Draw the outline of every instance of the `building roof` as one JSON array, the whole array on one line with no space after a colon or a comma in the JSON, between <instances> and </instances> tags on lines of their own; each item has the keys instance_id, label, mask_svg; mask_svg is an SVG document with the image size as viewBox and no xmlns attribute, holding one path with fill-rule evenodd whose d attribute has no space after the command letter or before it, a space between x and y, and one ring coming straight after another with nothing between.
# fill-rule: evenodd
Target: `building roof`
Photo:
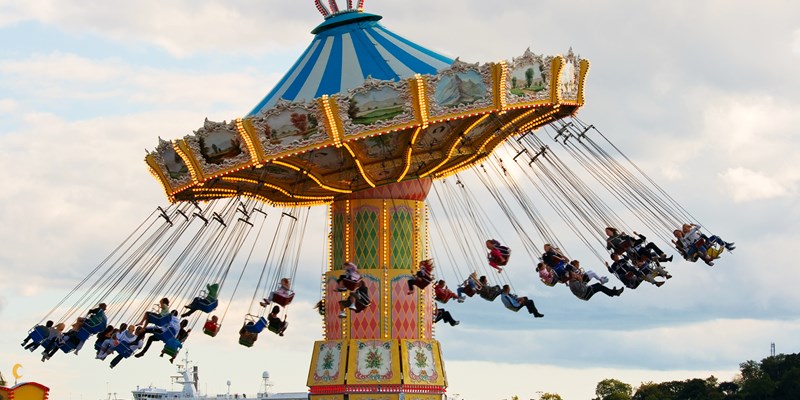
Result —
<instances>
[{"instance_id":1,"label":"building roof","mask_svg":"<svg viewBox=\"0 0 800 400\"><path fill-rule=\"evenodd\" d=\"M356 10L349 10L331 16L311 32L316 34L310 45L280 81L247 116L251 116L271 107L280 99L291 101L309 101L323 96L343 92L361 86L368 77L383 80L399 80L412 77L416 74L432 74L451 65L453 60L414 43L385 28L377 22L383 17Z\"/></svg>"}]
</instances>

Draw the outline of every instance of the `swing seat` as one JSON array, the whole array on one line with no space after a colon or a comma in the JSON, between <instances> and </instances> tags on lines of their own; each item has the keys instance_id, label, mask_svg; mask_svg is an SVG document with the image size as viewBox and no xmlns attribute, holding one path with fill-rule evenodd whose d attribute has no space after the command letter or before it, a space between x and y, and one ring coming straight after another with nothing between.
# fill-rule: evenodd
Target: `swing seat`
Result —
<instances>
[{"instance_id":1,"label":"swing seat","mask_svg":"<svg viewBox=\"0 0 800 400\"><path fill-rule=\"evenodd\" d=\"M499 287L495 286L493 287L489 287L485 289L479 293L480 297L486 300L491 302L495 300L501 293L501 289Z\"/></svg>"},{"instance_id":2,"label":"swing seat","mask_svg":"<svg viewBox=\"0 0 800 400\"><path fill-rule=\"evenodd\" d=\"M372 301L365 303L357 299L355 303L356 307L355 312L358 313L364 310L370 306ZM349 298L344 300L340 300L339 303L343 308L348 308L350 304L350 302Z\"/></svg>"},{"instance_id":3,"label":"swing seat","mask_svg":"<svg viewBox=\"0 0 800 400\"><path fill-rule=\"evenodd\" d=\"M128 344L121 342L113 349L120 355L124 357L122 358L127 358L131 356L134 352Z\"/></svg>"},{"instance_id":4,"label":"swing seat","mask_svg":"<svg viewBox=\"0 0 800 400\"><path fill-rule=\"evenodd\" d=\"M218 333L222 325L218 324L214 324L209 319L204 325L203 330L204 334L209 335L207 336L215 337Z\"/></svg>"},{"instance_id":5,"label":"swing seat","mask_svg":"<svg viewBox=\"0 0 800 400\"><path fill-rule=\"evenodd\" d=\"M443 304L444 304L448 303L451 298L449 296L443 299L437 296L436 298L435 296L435 300Z\"/></svg>"},{"instance_id":6,"label":"swing seat","mask_svg":"<svg viewBox=\"0 0 800 400\"><path fill-rule=\"evenodd\" d=\"M425 276L421 277L419 276L415 276L412 280L412 285L416 286L421 289L425 289L427 286L431 284L433 280L433 276Z\"/></svg>"},{"instance_id":7,"label":"swing seat","mask_svg":"<svg viewBox=\"0 0 800 400\"><path fill-rule=\"evenodd\" d=\"M147 322L159 326L164 326L168 325L171 319L171 314L167 314L163 316L152 312L146 312L147 318L146 317Z\"/></svg>"},{"instance_id":8,"label":"swing seat","mask_svg":"<svg viewBox=\"0 0 800 400\"><path fill-rule=\"evenodd\" d=\"M171 338L165 342L164 348L162 350L163 353L167 354L172 357L176 356L183 344L175 338Z\"/></svg>"},{"instance_id":9,"label":"swing seat","mask_svg":"<svg viewBox=\"0 0 800 400\"><path fill-rule=\"evenodd\" d=\"M471 287L466 281L463 286L462 286L464 294L469 297L473 297L475 295L476 291L473 287Z\"/></svg>"},{"instance_id":10,"label":"swing seat","mask_svg":"<svg viewBox=\"0 0 800 400\"><path fill-rule=\"evenodd\" d=\"M246 334L240 335L239 342L240 346L241 345L249 348L252 347L254 343L257 339L257 334L247 333Z\"/></svg>"},{"instance_id":11,"label":"swing seat","mask_svg":"<svg viewBox=\"0 0 800 400\"><path fill-rule=\"evenodd\" d=\"M284 330L285 332L287 324L284 321L280 324L269 324L267 327L268 330L276 334L281 334Z\"/></svg>"},{"instance_id":12,"label":"swing seat","mask_svg":"<svg viewBox=\"0 0 800 400\"><path fill-rule=\"evenodd\" d=\"M31 339L34 343L40 343L46 339L49 335L49 331L47 327L43 326L36 326L29 331L29 335Z\"/></svg>"},{"instance_id":13,"label":"swing seat","mask_svg":"<svg viewBox=\"0 0 800 400\"><path fill-rule=\"evenodd\" d=\"M277 292L273 292L272 301L272 302L277 304L283 307L285 307L291 303L294 298L294 292L293 292L287 296Z\"/></svg>"},{"instance_id":14,"label":"swing seat","mask_svg":"<svg viewBox=\"0 0 800 400\"><path fill-rule=\"evenodd\" d=\"M706 252L707 256L711 258L712 259L716 259L720 257L720 256L724 251L725 250L723 246L710 246L707 250Z\"/></svg>"},{"instance_id":15,"label":"swing seat","mask_svg":"<svg viewBox=\"0 0 800 400\"><path fill-rule=\"evenodd\" d=\"M92 335L99 333L101 331L94 332L84 324L84 326L79 330L77 334L77 338L82 342L89 339Z\"/></svg>"},{"instance_id":16,"label":"swing seat","mask_svg":"<svg viewBox=\"0 0 800 400\"><path fill-rule=\"evenodd\" d=\"M348 278L343 278L342 281L342 285L350 291L352 291L356 289L358 285L358 283L362 281L362 277L356 280L352 280Z\"/></svg>"},{"instance_id":17,"label":"swing seat","mask_svg":"<svg viewBox=\"0 0 800 400\"><path fill-rule=\"evenodd\" d=\"M512 311L517 312L522 308L523 308L523 304L518 307L514 307L506 297L503 297L502 300L504 306L508 309Z\"/></svg>"},{"instance_id":18,"label":"swing seat","mask_svg":"<svg viewBox=\"0 0 800 400\"><path fill-rule=\"evenodd\" d=\"M65 342L59 347L62 352L67 353L73 351L79 347L85 340L77 336ZM79 333L80 335L80 330Z\"/></svg>"},{"instance_id":19,"label":"swing seat","mask_svg":"<svg viewBox=\"0 0 800 400\"><path fill-rule=\"evenodd\" d=\"M107 324L107 319L104 314L97 316L96 313L96 317L89 318L84 320L84 324L82 326L81 331L85 330L89 332L89 336L102 332L106 328Z\"/></svg>"},{"instance_id":20,"label":"swing seat","mask_svg":"<svg viewBox=\"0 0 800 400\"><path fill-rule=\"evenodd\" d=\"M212 312L217 308L218 304L218 300L216 299L212 301L209 302L208 300L203 298L204 299L200 299L197 303L197 310L207 313L211 313Z\"/></svg>"}]
</instances>

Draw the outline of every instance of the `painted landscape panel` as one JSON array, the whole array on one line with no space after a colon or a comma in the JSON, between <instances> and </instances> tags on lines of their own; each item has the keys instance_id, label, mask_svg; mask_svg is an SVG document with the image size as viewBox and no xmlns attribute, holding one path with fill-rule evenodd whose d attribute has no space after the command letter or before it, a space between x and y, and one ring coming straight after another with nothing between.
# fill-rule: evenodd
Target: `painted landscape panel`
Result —
<instances>
[{"instance_id":1,"label":"painted landscape panel","mask_svg":"<svg viewBox=\"0 0 800 400\"><path fill-rule=\"evenodd\" d=\"M264 122L263 128L263 132L268 143L272 145L288 145L300 140L306 139L314 135L320 131L320 125L318 119L314 113L298 108L285 110L277 114L269 116Z\"/></svg>"},{"instance_id":2,"label":"painted landscape panel","mask_svg":"<svg viewBox=\"0 0 800 400\"><path fill-rule=\"evenodd\" d=\"M545 69L544 65L538 62L533 63L520 66L511 71L510 76L511 83L510 88L510 92L517 96L524 96L537 93L545 89L545 77L544 73Z\"/></svg>"},{"instance_id":3,"label":"painted landscape panel","mask_svg":"<svg viewBox=\"0 0 800 400\"><path fill-rule=\"evenodd\" d=\"M441 106L445 107L449 107L472 104L487 97L489 93L481 75L477 70L469 70L464 72L457 72L453 74L442 76L436 86L434 97L435 101Z\"/></svg>"},{"instance_id":4,"label":"painted landscape panel","mask_svg":"<svg viewBox=\"0 0 800 400\"><path fill-rule=\"evenodd\" d=\"M404 105L405 101L398 90L390 87L381 87L354 94L349 100L349 105L347 113L353 124L364 125L369 125L379 121L390 120L404 112Z\"/></svg>"},{"instance_id":5,"label":"painted landscape panel","mask_svg":"<svg viewBox=\"0 0 800 400\"><path fill-rule=\"evenodd\" d=\"M165 146L161 154L169 177L174 180L181 180L187 176L189 172L188 168L184 161L171 146Z\"/></svg>"},{"instance_id":6,"label":"painted landscape panel","mask_svg":"<svg viewBox=\"0 0 800 400\"><path fill-rule=\"evenodd\" d=\"M560 81L562 98L575 99L577 96L577 92L578 86L576 74L576 68L575 63L571 60L567 60L561 71Z\"/></svg>"},{"instance_id":7,"label":"painted landscape panel","mask_svg":"<svg viewBox=\"0 0 800 400\"><path fill-rule=\"evenodd\" d=\"M233 158L242 153L241 140L237 134L225 128L220 128L206 135L196 135L199 143L201 154L205 161L210 164L221 164L227 159Z\"/></svg>"}]
</instances>

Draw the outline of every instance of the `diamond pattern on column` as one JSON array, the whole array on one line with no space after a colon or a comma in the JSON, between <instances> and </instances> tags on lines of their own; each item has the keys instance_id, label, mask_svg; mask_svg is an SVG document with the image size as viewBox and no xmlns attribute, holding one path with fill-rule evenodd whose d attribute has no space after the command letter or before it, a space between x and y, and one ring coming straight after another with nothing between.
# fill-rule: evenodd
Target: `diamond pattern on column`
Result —
<instances>
[{"instance_id":1,"label":"diamond pattern on column","mask_svg":"<svg viewBox=\"0 0 800 400\"><path fill-rule=\"evenodd\" d=\"M401 275L392 279L391 284L391 297L392 305L391 309L392 327L392 337L398 339L408 339L417 338L418 332L417 299L418 293L415 291L412 295L407 294L408 290L407 280L412 276L409 275Z\"/></svg>"},{"instance_id":2,"label":"diamond pattern on column","mask_svg":"<svg viewBox=\"0 0 800 400\"><path fill-rule=\"evenodd\" d=\"M372 302L368 308L358 313L350 311L351 328L350 339L371 339L380 337L380 327L382 292L380 282L377 278L369 275L363 275L363 282L367 285Z\"/></svg>"},{"instance_id":3,"label":"diamond pattern on column","mask_svg":"<svg viewBox=\"0 0 800 400\"><path fill-rule=\"evenodd\" d=\"M378 210L374 207L362 207L355 211L354 232L354 241L355 249L354 262L362 269L372 269L379 268L379 242L380 244Z\"/></svg>"},{"instance_id":4,"label":"diamond pattern on column","mask_svg":"<svg viewBox=\"0 0 800 400\"><path fill-rule=\"evenodd\" d=\"M413 247L414 243L413 230L413 215L412 210L407 207L394 207L391 212L391 245L390 243L392 266L393 269L411 269L413 261Z\"/></svg>"},{"instance_id":5,"label":"diamond pattern on column","mask_svg":"<svg viewBox=\"0 0 800 400\"><path fill-rule=\"evenodd\" d=\"M345 238L345 215L342 213L336 213L333 217L332 247L332 253L333 259L332 261L334 268L340 268L346 260L344 260Z\"/></svg>"},{"instance_id":6,"label":"diamond pattern on column","mask_svg":"<svg viewBox=\"0 0 800 400\"><path fill-rule=\"evenodd\" d=\"M432 339L433 325L433 309L434 305L433 298L433 291L432 286L428 286L425 290L423 309L423 314L425 317L423 321L423 325L425 329L425 336L421 339Z\"/></svg>"},{"instance_id":7,"label":"diamond pattern on column","mask_svg":"<svg viewBox=\"0 0 800 400\"><path fill-rule=\"evenodd\" d=\"M327 340L337 340L342 338L341 326L341 322L338 316L339 310L339 306L338 302L341 298L341 293L334 291L337 286L336 277L329 277L326 286L326 291L325 302L326 308L325 319L327 334Z\"/></svg>"}]
</instances>

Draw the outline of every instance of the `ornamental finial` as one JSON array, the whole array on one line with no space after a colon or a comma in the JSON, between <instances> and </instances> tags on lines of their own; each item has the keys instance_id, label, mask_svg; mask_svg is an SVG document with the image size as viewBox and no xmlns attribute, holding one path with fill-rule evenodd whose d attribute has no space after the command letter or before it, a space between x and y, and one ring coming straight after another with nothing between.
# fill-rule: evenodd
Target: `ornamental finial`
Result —
<instances>
[{"instance_id":1,"label":"ornamental finial","mask_svg":"<svg viewBox=\"0 0 800 400\"><path fill-rule=\"evenodd\" d=\"M330 0L328 1L331 12L334 13L334 14L339 12L338 4L337 4L336 0Z\"/></svg>"},{"instance_id":2,"label":"ornamental finial","mask_svg":"<svg viewBox=\"0 0 800 400\"><path fill-rule=\"evenodd\" d=\"M354 7L355 0L347 0L347 9L344 11L340 10L338 5L337 0L328 0L327 7L322 0L315 0L315 4L317 9L326 19L331 17L339 13L344 12L363 11L363 7L365 0L358 0Z\"/></svg>"},{"instance_id":3,"label":"ornamental finial","mask_svg":"<svg viewBox=\"0 0 800 400\"><path fill-rule=\"evenodd\" d=\"M315 4L318 11L326 18L330 17L331 13L320 0L315 0Z\"/></svg>"}]
</instances>

